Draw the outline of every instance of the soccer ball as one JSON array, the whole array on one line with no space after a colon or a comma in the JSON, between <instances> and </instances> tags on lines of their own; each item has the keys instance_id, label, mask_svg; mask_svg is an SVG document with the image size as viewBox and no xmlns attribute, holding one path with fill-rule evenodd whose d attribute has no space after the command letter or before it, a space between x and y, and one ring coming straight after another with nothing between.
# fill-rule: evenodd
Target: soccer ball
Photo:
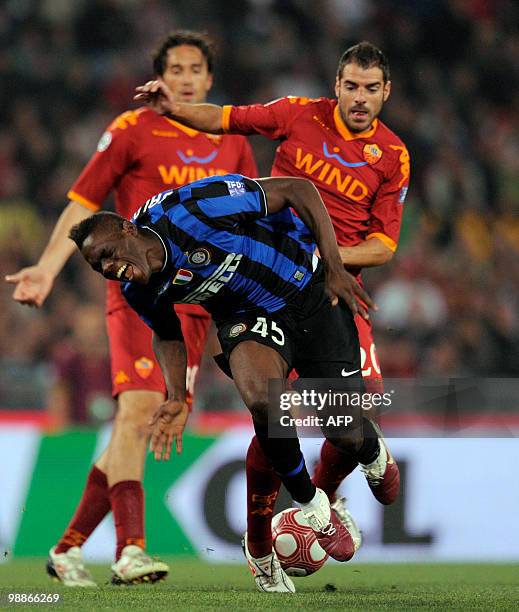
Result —
<instances>
[{"instance_id":1,"label":"soccer ball","mask_svg":"<svg viewBox=\"0 0 519 612\"><path fill-rule=\"evenodd\" d=\"M272 521L272 527L273 545L283 570L290 576L299 577L307 576L319 570L327 560L328 555L319 544L313 530L309 525L300 509L290 508L277 514Z\"/></svg>"}]
</instances>

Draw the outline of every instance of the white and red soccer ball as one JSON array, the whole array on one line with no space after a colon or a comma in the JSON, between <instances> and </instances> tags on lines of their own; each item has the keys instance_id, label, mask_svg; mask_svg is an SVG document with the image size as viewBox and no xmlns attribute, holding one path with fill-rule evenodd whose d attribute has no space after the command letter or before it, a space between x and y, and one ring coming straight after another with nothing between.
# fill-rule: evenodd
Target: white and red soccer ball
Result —
<instances>
[{"instance_id":1,"label":"white and red soccer ball","mask_svg":"<svg viewBox=\"0 0 519 612\"><path fill-rule=\"evenodd\" d=\"M319 570L327 560L328 555L319 544L314 532L308 524L301 510L294 508L289 508L279 513L273 517L272 524L273 545L281 565L285 572L290 576L301 577L310 575Z\"/></svg>"}]
</instances>

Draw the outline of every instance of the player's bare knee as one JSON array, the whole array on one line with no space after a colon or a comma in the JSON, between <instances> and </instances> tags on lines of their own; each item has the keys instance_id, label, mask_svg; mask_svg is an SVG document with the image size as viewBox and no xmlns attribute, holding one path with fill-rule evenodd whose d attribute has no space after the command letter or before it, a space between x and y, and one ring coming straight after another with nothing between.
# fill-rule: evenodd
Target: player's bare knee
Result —
<instances>
[{"instance_id":1,"label":"player's bare knee","mask_svg":"<svg viewBox=\"0 0 519 612\"><path fill-rule=\"evenodd\" d=\"M144 435L147 432L150 416L142 412L126 406L127 407L121 407L117 412L115 420L115 426L120 431L122 430L126 432L135 431L140 435Z\"/></svg>"},{"instance_id":2,"label":"player's bare knee","mask_svg":"<svg viewBox=\"0 0 519 612\"><path fill-rule=\"evenodd\" d=\"M246 404L251 414L253 421L259 425L263 425L264 426L268 424L268 415L269 405L268 401L266 397L258 396Z\"/></svg>"},{"instance_id":3,"label":"player's bare knee","mask_svg":"<svg viewBox=\"0 0 519 612\"><path fill-rule=\"evenodd\" d=\"M149 421L162 402L161 394L129 393L119 398L117 414L116 415L116 426L120 428L129 429L137 429L138 431L147 432Z\"/></svg>"}]
</instances>

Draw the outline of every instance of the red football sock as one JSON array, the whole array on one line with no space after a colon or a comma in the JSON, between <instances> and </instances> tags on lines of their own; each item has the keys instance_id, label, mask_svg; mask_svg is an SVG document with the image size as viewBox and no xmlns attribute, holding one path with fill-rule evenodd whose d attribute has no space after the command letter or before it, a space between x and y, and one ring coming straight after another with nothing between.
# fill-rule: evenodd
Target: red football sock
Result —
<instances>
[{"instance_id":1,"label":"red football sock","mask_svg":"<svg viewBox=\"0 0 519 612\"><path fill-rule=\"evenodd\" d=\"M82 497L74 515L67 528L58 543L55 550L56 553L64 553L74 546L81 546L91 534L107 514L110 510L110 505L108 485L105 473L94 465L89 473Z\"/></svg>"},{"instance_id":2,"label":"red football sock","mask_svg":"<svg viewBox=\"0 0 519 612\"><path fill-rule=\"evenodd\" d=\"M144 528L144 493L140 481L132 480L120 481L110 488L110 499L115 525L117 546L116 551L116 561L120 558L123 548L128 545L135 545L145 549Z\"/></svg>"},{"instance_id":3,"label":"red football sock","mask_svg":"<svg viewBox=\"0 0 519 612\"><path fill-rule=\"evenodd\" d=\"M272 542L271 523L275 504L282 482L273 470L255 435L249 444L246 460L247 494L247 536L248 550L253 557L260 558L271 553L272 549Z\"/></svg>"},{"instance_id":4,"label":"red football sock","mask_svg":"<svg viewBox=\"0 0 519 612\"><path fill-rule=\"evenodd\" d=\"M314 475L312 479L316 487L322 489L327 495L332 504L335 499L335 494L342 481L353 471L358 464L357 460L345 453L340 452L326 439L322 446L321 451L320 460L316 466Z\"/></svg>"}]
</instances>

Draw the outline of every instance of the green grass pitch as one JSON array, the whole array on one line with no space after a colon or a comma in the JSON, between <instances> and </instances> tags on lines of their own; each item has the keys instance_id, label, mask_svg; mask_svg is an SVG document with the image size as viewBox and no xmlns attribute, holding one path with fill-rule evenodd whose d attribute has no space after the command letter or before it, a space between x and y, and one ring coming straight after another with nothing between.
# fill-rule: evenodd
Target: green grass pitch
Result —
<instances>
[{"instance_id":1,"label":"green grass pitch","mask_svg":"<svg viewBox=\"0 0 519 612\"><path fill-rule=\"evenodd\" d=\"M47 578L43 571L44 560L16 560L0 565L0 609L33 609L136 610L195 610L226 609L230 612L241 610L399 610L506 610L519 609L519 565L502 564L371 564L328 565L313 576L294 580L299 593L294 595L258 593L245 565L230 565L212 564L176 558L168 560L171 564L171 573L166 581L152 585L124 587L116 587L108 584L109 566L92 566L92 573L101 588L84 590L65 588ZM61 593L60 605L37 605L7 604L7 593Z\"/></svg>"}]
</instances>

